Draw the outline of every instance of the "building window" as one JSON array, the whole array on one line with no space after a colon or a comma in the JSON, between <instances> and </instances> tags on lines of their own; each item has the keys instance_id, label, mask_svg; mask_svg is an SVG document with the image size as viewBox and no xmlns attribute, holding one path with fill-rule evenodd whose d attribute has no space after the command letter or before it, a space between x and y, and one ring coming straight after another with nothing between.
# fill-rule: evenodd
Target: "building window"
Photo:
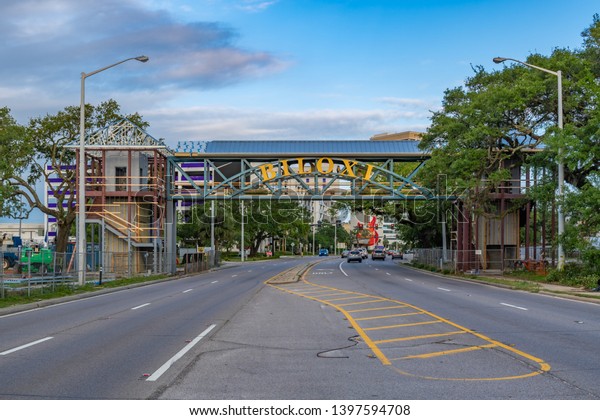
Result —
<instances>
[{"instance_id":1,"label":"building window","mask_svg":"<svg viewBox=\"0 0 600 420\"><path fill-rule=\"evenodd\" d=\"M125 167L116 167L115 170L115 191L126 191L127 172L127 168Z\"/></svg>"}]
</instances>

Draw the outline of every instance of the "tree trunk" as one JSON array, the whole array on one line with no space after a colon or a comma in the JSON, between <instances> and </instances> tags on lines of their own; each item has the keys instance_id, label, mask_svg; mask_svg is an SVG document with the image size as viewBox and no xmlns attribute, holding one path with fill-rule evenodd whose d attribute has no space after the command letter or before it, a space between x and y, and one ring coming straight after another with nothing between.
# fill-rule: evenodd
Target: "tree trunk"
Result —
<instances>
[{"instance_id":1,"label":"tree trunk","mask_svg":"<svg viewBox=\"0 0 600 420\"><path fill-rule=\"evenodd\" d=\"M58 223L58 229L56 237L56 253L64 253L67 251L67 247L69 239L69 235L71 228L72 222L68 224L62 223Z\"/></svg>"}]
</instances>

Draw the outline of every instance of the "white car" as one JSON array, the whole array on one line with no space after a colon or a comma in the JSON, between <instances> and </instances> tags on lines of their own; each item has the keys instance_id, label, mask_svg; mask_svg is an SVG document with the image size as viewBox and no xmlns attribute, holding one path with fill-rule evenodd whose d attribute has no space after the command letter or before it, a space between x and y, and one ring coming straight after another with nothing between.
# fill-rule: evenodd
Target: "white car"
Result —
<instances>
[{"instance_id":1,"label":"white car","mask_svg":"<svg viewBox=\"0 0 600 420\"><path fill-rule=\"evenodd\" d=\"M363 258L360 250L353 250L349 252L347 256L347 262L356 261L360 263L362 263Z\"/></svg>"}]
</instances>

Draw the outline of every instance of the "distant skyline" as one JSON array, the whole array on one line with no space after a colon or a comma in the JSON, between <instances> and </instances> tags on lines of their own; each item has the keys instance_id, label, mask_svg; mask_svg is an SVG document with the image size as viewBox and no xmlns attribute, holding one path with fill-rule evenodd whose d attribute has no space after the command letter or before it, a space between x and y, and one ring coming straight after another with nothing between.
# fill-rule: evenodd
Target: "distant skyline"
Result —
<instances>
[{"instance_id":1,"label":"distant skyline","mask_svg":"<svg viewBox=\"0 0 600 420\"><path fill-rule=\"evenodd\" d=\"M581 31L589 27L600 6L597 0L574 0L568 3L556 0L430 0L330 0L22 0L0 2L0 60L0 106L7 106L19 123L26 125L30 118L56 113L68 106L79 106L80 75L133 56L147 55L151 60L144 64L132 61L86 79L86 102L96 105L111 98L117 100L125 114L138 112L150 125L147 133L175 148L178 141L223 139L262 140L310 139L365 139L383 132L426 131L432 111L440 109L445 89L461 86L476 66L499 71L503 66L491 63L496 55L524 60L532 52L549 55L555 47L575 49L582 45Z\"/></svg>"}]
</instances>

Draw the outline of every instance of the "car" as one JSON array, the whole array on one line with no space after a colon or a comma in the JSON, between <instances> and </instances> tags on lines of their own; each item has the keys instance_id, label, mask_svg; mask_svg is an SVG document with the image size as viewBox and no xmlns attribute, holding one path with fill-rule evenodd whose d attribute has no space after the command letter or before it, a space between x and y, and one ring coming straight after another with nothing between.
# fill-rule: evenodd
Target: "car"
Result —
<instances>
[{"instance_id":1,"label":"car","mask_svg":"<svg viewBox=\"0 0 600 420\"><path fill-rule=\"evenodd\" d=\"M399 251L392 251L392 255L391 253L392 259L398 259L396 258L403 259L403 253Z\"/></svg>"},{"instance_id":2,"label":"car","mask_svg":"<svg viewBox=\"0 0 600 420\"><path fill-rule=\"evenodd\" d=\"M328 256L329 254L328 249L320 249L319 252L319 256Z\"/></svg>"},{"instance_id":3,"label":"car","mask_svg":"<svg viewBox=\"0 0 600 420\"><path fill-rule=\"evenodd\" d=\"M343 250L341 254L341 258L346 258L348 255L350 251L351 250Z\"/></svg>"},{"instance_id":4,"label":"car","mask_svg":"<svg viewBox=\"0 0 600 420\"><path fill-rule=\"evenodd\" d=\"M360 252L363 259L369 258L368 257L368 251L364 248L358 248L359 252Z\"/></svg>"},{"instance_id":5,"label":"car","mask_svg":"<svg viewBox=\"0 0 600 420\"><path fill-rule=\"evenodd\" d=\"M348 263L352 261L357 261L361 263L363 259L362 254L360 250L353 250L348 253L347 260Z\"/></svg>"},{"instance_id":6,"label":"car","mask_svg":"<svg viewBox=\"0 0 600 420\"><path fill-rule=\"evenodd\" d=\"M373 260L379 259L384 260L386 259L386 255L384 251L381 249L376 249L372 251L371 258Z\"/></svg>"}]
</instances>

